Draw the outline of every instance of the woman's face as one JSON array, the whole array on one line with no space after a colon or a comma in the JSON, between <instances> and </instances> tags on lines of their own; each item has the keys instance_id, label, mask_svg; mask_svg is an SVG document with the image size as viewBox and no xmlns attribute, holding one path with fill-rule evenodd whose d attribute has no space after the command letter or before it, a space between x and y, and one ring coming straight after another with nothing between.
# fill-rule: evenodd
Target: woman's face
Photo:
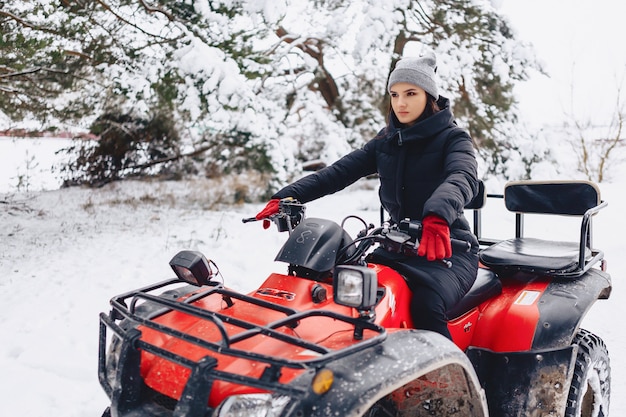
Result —
<instances>
[{"instance_id":1,"label":"woman's face","mask_svg":"<svg viewBox=\"0 0 626 417\"><path fill-rule=\"evenodd\" d=\"M400 123L410 126L414 124L424 111L427 103L427 93L421 88L415 85L403 82L400 82L393 85L390 90L391 104L393 110Z\"/></svg>"}]
</instances>

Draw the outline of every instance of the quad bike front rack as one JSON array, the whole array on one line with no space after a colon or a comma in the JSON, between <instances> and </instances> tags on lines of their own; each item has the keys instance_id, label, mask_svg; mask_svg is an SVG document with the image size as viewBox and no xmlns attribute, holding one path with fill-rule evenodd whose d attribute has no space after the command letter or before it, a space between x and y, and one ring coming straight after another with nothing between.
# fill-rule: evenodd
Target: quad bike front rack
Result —
<instances>
[{"instance_id":1,"label":"quad bike front rack","mask_svg":"<svg viewBox=\"0 0 626 417\"><path fill-rule=\"evenodd\" d=\"M191 374L179 401L189 401L189 407L206 410L208 398L213 382L219 380L291 396L301 396L307 392L302 387L278 381L284 367L299 370L318 370L328 363L384 342L387 334L384 328L369 321L326 310L309 310L301 312L273 303L226 289L219 283L212 283L213 287L180 287L181 281L177 279L171 279L117 296L110 301L111 309L109 314L100 313L99 356L98 372L100 381L108 395L123 408L131 409L141 402L147 390L140 375L141 351L147 352L189 369ZM281 332L280 328L296 328L301 321L315 317L326 317L352 325L356 329L372 331L372 337L357 341L349 346L338 350L332 350L324 346ZM217 370L217 360L210 355L195 361L143 340L141 331L136 326L142 326L191 344L219 355L245 359L267 365L260 378ZM233 299L285 314L284 318L262 325L198 307L192 304L214 294L220 295L227 305L232 305ZM315 357L299 360L278 357L237 349L232 345L257 335L262 335L315 353ZM217 328L221 337L220 341L208 341L159 323L154 319L172 311L180 312L211 324ZM115 375L109 375L107 369L107 333L109 328L117 340L111 341L111 346L117 345L120 353L116 363L117 371ZM233 335L229 335L224 323L240 327L243 331ZM192 291L196 293L183 299L179 297ZM165 291L159 295L154 295L155 291ZM178 285L178 289L165 290Z\"/></svg>"}]
</instances>

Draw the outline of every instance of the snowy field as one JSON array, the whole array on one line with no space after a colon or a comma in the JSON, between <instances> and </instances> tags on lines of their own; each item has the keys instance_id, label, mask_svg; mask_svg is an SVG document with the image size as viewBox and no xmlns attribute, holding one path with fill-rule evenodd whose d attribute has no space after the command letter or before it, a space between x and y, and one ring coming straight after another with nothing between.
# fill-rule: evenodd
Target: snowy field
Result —
<instances>
[{"instance_id":1,"label":"snowy field","mask_svg":"<svg viewBox=\"0 0 626 417\"><path fill-rule=\"evenodd\" d=\"M226 185L204 181L172 183L133 182L109 185L100 189L76 188L57 190L49 166L55 159L54 148L60 146L49 142L0 139L0 222L0 335L0 386L2 394L0 416L41 417L47 416L72 417L99 416L107 404L107 398L99 385L97 375L98 313L108 310L108 300L116 294L173 276L167 262L181 249L201 250L218 265L228 286L244 291L251 291L272 271L285 272L285 265L272 260L287 235L264 229L258 223L242 224L241 219L255 214L263 205L215 206L213 197ZM626 273L626 262L622 259L623 247L625 195L623 184L601 184L602 196L610 205L595 218L595 246L605 251L614 285L612 296L608 301L599 301L585 319L584 327L600 335L608 345L612 362L612 395L611 416L626 416L626 361L622 355L625 337L619 319L626 315L623 278ZM308 205L307 212L310 217L325 217L339 221L348 214L357 214L374 223L378 223L378 205L375 184L365 183ZM513 232L512 218L496 211L485 220L485 235L492 236L503 230ZM538 227L548 233L559 233L565 226L544 220ZM28 191L21 185L18 193L16 179L29 173ZM38 162L27 169L24 163L36 154Z\"/></svg>"}]
</instances>

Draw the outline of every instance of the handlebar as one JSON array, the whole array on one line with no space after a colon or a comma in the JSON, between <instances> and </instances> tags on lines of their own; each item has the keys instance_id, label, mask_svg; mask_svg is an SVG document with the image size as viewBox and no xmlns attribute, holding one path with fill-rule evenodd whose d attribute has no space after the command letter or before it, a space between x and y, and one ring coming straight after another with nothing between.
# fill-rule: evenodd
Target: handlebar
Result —
<instances>
[{"instance_id":1,"label":"handlebar","mask_svg":"<svg viewBox=\"0 0 626 417\"><path fill-rule=\"evenodd\" d=\"M422 227L422 223L419 221L414 221L407 219L400 221L398 229L409 235L412 239L417 240L421 239ZM471 243L467 241L459 239L451 238L451 244L452 248L460 251L469 252L471 249Z\"/></svg>"},{"instance_id":2,"label":"handlebar","mask_svg":"<svg viewBox=\"0 0 626 417\"><path fill-rule=\"evenodd\" d=\"M279 205L278 212L270 216L266 219L258 219L255 217L245 218L241 219L243 223L247 223L262 220L270 220L276 224L279 232L289 231L289 234L305 217L306 206L295 199L289 198L285 198L279 201Z\"/></svg>"},{"instance_id":3,"label":"handlebar","mask_svg":"<svg viewBox=\"0 0 626 417\"><path fill-rule=\"evenodd\" d=\"M422 232L422 222L408 219L400 221L396 226L385 223L380 227L370 230L366 222L360 219L366 225L366 229L360 232L356 239L338 251L337 261L345 263L361 263L367 251L374 243L378 243L381 247L391 252L400 253L410 256L417 256L417 250ZM279 232L287 231L291 232L305 217L305 206L296 200L289 198L280 200L278 212L263 220L270 220L276 224ZM467 252L471 251L471 243L467 241L451 238L451 245L454 250ZM260 221L255 217L241 219L243 223ZM358 249L346 259L344 257L350 247ZM451 261L446 259L441 260L448 268L452 267Z\"/></svg>"}]
</instances>

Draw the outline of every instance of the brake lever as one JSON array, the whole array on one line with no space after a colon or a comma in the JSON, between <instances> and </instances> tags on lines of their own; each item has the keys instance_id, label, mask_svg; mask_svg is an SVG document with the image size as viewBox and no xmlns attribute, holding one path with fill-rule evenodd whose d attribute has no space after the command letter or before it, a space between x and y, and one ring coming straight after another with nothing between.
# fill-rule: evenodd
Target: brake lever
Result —
<instances>
[{"instance_id":1,"label":"brake lever","mask_svg":"<svg viewBox=\"0 0 626 417\"><path fill-rule=\"evenodd\" d=\"M273 222L277 227L279 232L289 231L289 235L293 230L305 217L306 206L294 199L290 198L280 200L278 212L262 219L258 219L255 217L243 218L241 222L246 223L262 220L267 220Z\"/></svg>"}]
</instances>

